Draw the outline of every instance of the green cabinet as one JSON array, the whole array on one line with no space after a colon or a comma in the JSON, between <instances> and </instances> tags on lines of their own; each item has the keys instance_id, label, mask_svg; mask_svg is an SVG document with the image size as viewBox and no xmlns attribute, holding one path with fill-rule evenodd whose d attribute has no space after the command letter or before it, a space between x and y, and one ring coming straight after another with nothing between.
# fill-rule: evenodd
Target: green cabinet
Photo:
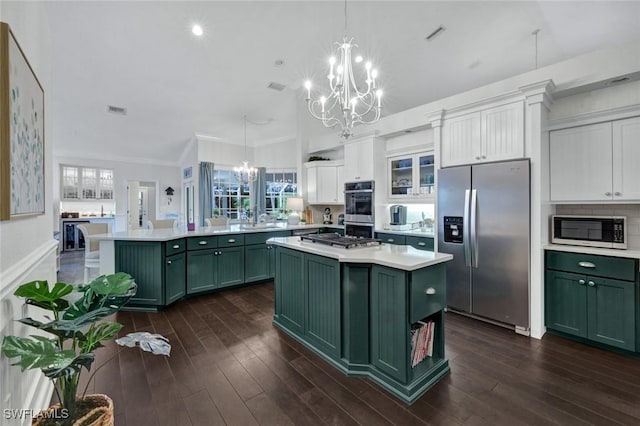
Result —
<instances>
[{"instance_id":1,"label":"green cabinet","mask_svg":"<svg viewBox=\"0 0 640 426\"><path fill-rule=\"evenodd\" d=\"M596 342L632 351L636 350L637 261L603 256L583 255L548 251L546 258L545 301L545 323L548 329L587 339ZM605 273L614 276L614 278L596 275Z\"/></svg>"},{"instance_id":2,"label":"green cabinet","mask_svg":"<svg viewBox=\"0 0 640 426\"><path fill-rule=\"evenodd\" d=\"M434 237L412 236L406 236L405 244L421 250L433 251L434 247Z\"/></svg>"},{"instance_id":3,"label":"green cabinet","mask_svg":"<svg viewBox=\"0 0 640 426\"><path fill-rule=\"evenodd\" d=\"M245 256L245 278L246 282L251 282L265 280L272 277L272 247L265 244L244 246Z\"/></svg>"},{"instance_id":4,"label":"green cabinet","mask_svg":"<svg viewBox=\"0 0 640 426\"><path fill-rule=\"evenodd\" d=\"M276 278L275 283L276 299L274 319L279 322L288 329L300 335L305 335L306 297L306 291L307 287L304 283L304 254L297 251L281 248L277 248L276 267Z\"/></svg>"},{"instance_id":5,"label":"green cabinet","mask_svg":"<svg viewBox=\"0 0 640 426\"><path fill-rule=\"evenodd\" d=\"M370 323L371 343L371 362L375 367L405 384L407 377L407 367L409 356L407 352L408 321L407 316L407 296L406 273L395 269L374 265L371 270Z\"/></svg>"},{"instance_id":6,"label":"green cabinet","mask_svg":"<svg viewBox=\"0 0 640 426\"><path fill-rule=\"evenodd\" d=\"M335 358L339 358L341 351L341 309L340 268L337 260L309 254L304 254L304 281L306 297L306 310L305 333L309 341L321 351Z\"/></svg>"},{"instance_id":7,"label":"green cabinet","mask_svg":"<svg viewBox=\"0 0 640 426\"><path fill-rule=\"evenodd\" d=\"M165 274L165 304L168 305L182 298L186 293L186 253L181 253L166 257Z\"/></svg>"},{"instance_id":8,"label":"green cabinet","mask_svg":"<svg viewBox=\"0 0 640 426\"><path fill-rule=\"evenodd\" d=\"M192 247L195 249L187 251L187 293L192 294L244 283L244 247L240 246L236 247L211 248L201 249L202 246L211 247L217 245L217 241L209 239L195 238L188 238L196 242L187 243L187 247ZM207 244L199 244L204 241ZM225 237L225 241L230 238Z\"/></svg>"},{"instance_id":9,"label":"green cabinet","mask_svg":"<svg viewBox=\"0 0 640 426\"><path fill-rule=\"evenodd\" d=\"M391 233L382 233L378 232L377 234L376 232L376 238L380 239L384 243L399 245L405 245L406 243L406 238L404 235L400 235Z\"/></svg>"}]
</instances>

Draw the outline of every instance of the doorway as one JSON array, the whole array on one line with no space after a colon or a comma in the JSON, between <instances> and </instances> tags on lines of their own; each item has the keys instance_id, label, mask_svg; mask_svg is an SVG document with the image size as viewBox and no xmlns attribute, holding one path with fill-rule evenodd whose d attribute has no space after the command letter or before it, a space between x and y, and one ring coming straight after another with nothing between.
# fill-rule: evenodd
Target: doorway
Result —
<instances>
[{"instance_id":1,"label":"doorway","mask_svg":"<svg viewBox=\"0 0 640 426\"><path fill-rule=\"evenodd\" d=\"M195 202L194 185L193 181L187 181L183 183L184 204L185 210L184 209L185 214L186 224L195 223Z\"/></svg>"},{"instance_id":2,"label":"doorway","mask_svg":"<svg viewBox=\"0 0 640 426\"><path fill-rule=\"evenodd\" d=\"M127 221L128 230L132 230L146 228L147 221L156 219L157 205L157 186L156 182L148 181L128 181L127 188L128 192Z\"/></svg>"}]
</instances>

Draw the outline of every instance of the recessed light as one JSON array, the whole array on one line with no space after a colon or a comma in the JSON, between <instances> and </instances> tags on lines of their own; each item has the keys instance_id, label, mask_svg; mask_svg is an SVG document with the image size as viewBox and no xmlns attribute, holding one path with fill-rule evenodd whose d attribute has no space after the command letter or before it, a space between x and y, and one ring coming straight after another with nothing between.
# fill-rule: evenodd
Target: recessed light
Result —
<instances>
[{"instance_id":1,"label":"recessed light","mask_svg":"<svg viewBox=\"0 0 640 426\"><path fill-rule=\"evenodd\" d=\"M192 33L197 36L202 36L203 34L203 27L198 24L194 24L192 27Z\"/></svg>"}]
</instances>

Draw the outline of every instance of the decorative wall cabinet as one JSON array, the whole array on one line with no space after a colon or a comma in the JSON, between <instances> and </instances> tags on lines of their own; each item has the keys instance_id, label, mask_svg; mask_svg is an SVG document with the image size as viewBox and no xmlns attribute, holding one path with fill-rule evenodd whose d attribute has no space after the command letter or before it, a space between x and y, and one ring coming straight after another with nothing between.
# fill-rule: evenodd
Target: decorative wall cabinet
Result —
<instances>
[{"instance_id":1,"label":"decorative wall cabinet","mask_svg":"<svg viewBox=\"0 0 640 426\"><path fill-rule=\"evenodd\" d=\"M640 200L640 169L636 164L640 154L640 117L569 128L550 132L550 195L552 201L574 202L597 201L619 201Z\"/></svg>"},{"instance_id":2,"label":"decorative wall cabinet","mask_svg":"<svg viewBox=\"0 0 640 426\"><path fill-rule=\"evenodd\" d=\"M114 198L113 191L113 170L95 168L72 166L61 166L61 198L64 200L111 200Z\"/></svg>"},{"instance_id":3,"label":"decorative wall cabinet","mask_svg":"<svg viewBox=\"0 0 640 426\"><path fill-rule=\"evenodd\" d=\"M499 161L524 157L524 103L519 101L487 109L453 117L444 117L442 129L441 154L441 166L445 167L486 162Z\"/></svg>"},{"instance_id":4,"label":"decorative wall cabinet","mask_svg":"<svg viewBox=\"0 0 640 426\"><path fill-rule=\"evenodd\" d=\"M310 204L344 204L344 183L345 181L343 177L345 168L343 162L333 161L313 161L305 164L307 179L306 178L307 190L307 202Z\"/></svg>"},{"instance_id":5,"label":"decorative wall cabinet","mask_svg":"<svg viewBox=\"0 0 640 426\"><path fill-rule=\"evenodd\" d=\"M433 199L435 196L435 181L434 158L433 152L425 152L423 153L412 154L401 156L396 156L388 158L388 178L389 188L388 197L391 199L401 199L405 200L422 199Z\"/></svg>"}]
</instances>

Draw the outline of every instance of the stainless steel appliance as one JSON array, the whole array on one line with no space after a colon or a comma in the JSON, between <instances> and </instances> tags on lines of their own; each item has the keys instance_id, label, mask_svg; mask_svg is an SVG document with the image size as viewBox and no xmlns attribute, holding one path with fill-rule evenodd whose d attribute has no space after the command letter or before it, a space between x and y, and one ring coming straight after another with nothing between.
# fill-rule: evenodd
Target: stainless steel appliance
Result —
<instances>
[{"instance_id":1,"label":"stainless steel appliance","mask_svg":"<svg viewBox=\"0 0 640 426\"><path fill-rule=\"evenodd\" d=\"M391 205L390 208L390 225L405 225L407 218L407 207L403 205Z\"/></svg>"},{"instance_id":2,"label":"stainless steel appliance","mask_svg":"<svg viewBox=\"0 0 640 426\"><path fill-rule=\"evenodd\" d=\"M552 243L595 247L599 247L619 249L627 249L627 235L626 216L591 216L569 215L552 215L551 223Z\"/></svg>"},{"instance_id":3,"label":"stainless steel appliance","mask_svg":"<svg viewBox=\"0 0 640 426\"><path fill-rule=\"evenodd\" d=\"M90 220L73 220L63 219L61 222L61 228L63 243L63 251L67 251L82 250L85 248L85 243L83 234L77 229L77 225L84 223L90 223Z\"/></svg>"},{"instance_id":4,"label":"stainless steel appliance","mask_svg":"<svg viewBox=\"0 0 640 426\"><path fill-rule=\"evenodd\" d=\"M352 248L376 246L383 244L381 240L373 238L362 238L346 236L342 236L336 233L329 233L325 234L312 234L300 236L300 241L312 241L310 242L345 248Z\"/></svg>"},{"instance_id":5,"label":"stainless steel appliance","mask_svg":"<svg viewBox=\"0 0 640 426\"><path fill-rule=\"evenodd\" d=\"M344 216L345 236L364 237L372 238L374 234L375 216L374 181L361 181L357 182L349 182L345 183L345 212Z\"/></svg>"},{"instance_id":6,"label":"stainless steel appliance","mask_svg":"<svg viewBox=\"0 0 640 426\"><path fill-rule=\"evenodd\" d=\"M440 169L438 176L438 251L453 254L455 259L447 263L447 303L453 310L505 324L514 325L516 332L527 333L530 325L529 314L530 201L530 165L528 160L522 160Z\"/></svg>"}]
</instances>

